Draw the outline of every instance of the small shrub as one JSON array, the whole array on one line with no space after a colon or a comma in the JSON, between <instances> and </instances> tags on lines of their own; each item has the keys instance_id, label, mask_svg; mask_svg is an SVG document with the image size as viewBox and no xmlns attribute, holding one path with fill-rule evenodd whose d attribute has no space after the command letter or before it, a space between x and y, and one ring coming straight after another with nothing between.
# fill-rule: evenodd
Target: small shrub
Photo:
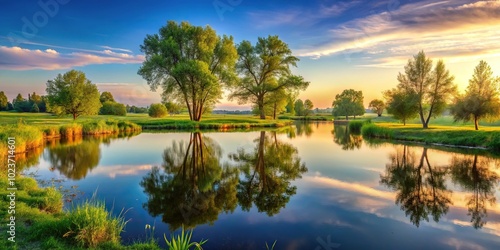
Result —
<instances>
[{"instance_id":1,"label":"small shrub","mask_svg":"<svg viewBox=\"0 0 500 250\"><path fill-rule=\"evenodd\" d=\"M207 242L209 240L203 240L198 243L199 242L191 242L192 235L193 231L191 230L186 233L185 232L184 228L182 228L181 234L176 237L172 236L170 241L167 239L165 234L164 233L164 238L169 248L169 250L189 250L193 247L198 250L201 250L202 248L201 246Z\"/></svg>"},{"instance_id":2,"label":"small shrub","mask_svg":"<svg viewBox=\"0 0 500 250\"><path fill-rule=\"evenodd\" d=\"M151 106L149 108L149 112L148 112L150 117L159 118L164 117L168 115L168 111L166 107L162 104L160 103L156 103L158 104L151 104Z\"/></svg>"}]
</instances>

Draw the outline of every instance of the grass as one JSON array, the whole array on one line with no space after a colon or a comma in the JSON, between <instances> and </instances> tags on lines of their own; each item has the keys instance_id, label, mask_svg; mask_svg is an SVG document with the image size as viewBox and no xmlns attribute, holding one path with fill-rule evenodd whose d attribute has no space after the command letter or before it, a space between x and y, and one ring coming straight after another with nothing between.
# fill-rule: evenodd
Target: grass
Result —
<instances>
[{"instance_id":1,"label":"grass","mask_svg":"<svg viewBox=\"0 0 500 250\"><path fill-rule=\"evenodd\" d=\"M90 199L78 205L72 209L62 223L68 225L68 231L62 237L68 237L74 240L80 247L89 247L94 248L103 243L120 244L120 234L123 230L127 222L124 218L123 210L118 216L112 216L106 209L104 202L97 200L94 192L94 196Z\"/></svg>"},{"instance_id":2,"label":"grass","mask_svg":"<svg viewBox=\"0 0 500 250\"><path fill-rule=\"evenodd\" d=\"M189 249L203 250L202 245L206 243L207 241L208 240L203 240L199 242L193 242L191 241L193 230L188 230L190 231L185 232L184 228L182 228L181 233L177 235L177 237L173 236L172 234L171 239L169 241L164 233L164 239L167 245L169 250L191 250Z\"/></svg>"}]
</instances>

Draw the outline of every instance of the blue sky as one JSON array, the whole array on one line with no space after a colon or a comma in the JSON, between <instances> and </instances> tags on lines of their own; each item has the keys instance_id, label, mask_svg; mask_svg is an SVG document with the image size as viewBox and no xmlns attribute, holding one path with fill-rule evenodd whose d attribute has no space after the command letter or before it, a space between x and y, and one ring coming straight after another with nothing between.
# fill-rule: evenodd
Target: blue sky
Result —
<instances>
[{"instance_id":1,"label":"blue sky","mask_svg":"<svg viewBox=\"0 0 500 250\"><path fill-rule=\"evenodd\" d=\"M146 35L156 33L168 20L187 21L195 25L210 25L220 34L232 35L237 43L246 40L254 41L259 37L278 34L301 60L294 72L303 76L312 84L300 97L311 99L317 108L329 107L335 95L348 87L364 91L366 105L372 98L382 98L381 91L395 86L397 74L411 56L423 49L433 60L443 59L463 91L479 60L486 60L498 76L500 69L500 1L399 1L395 0L379 1L328 1L324 0L308 1L260 1L238 0L181 1L151 0L144 1L42 0L37 1L5 1L0 12L0 90L5 91L11 100L20 92L25 96L30 92L45 93L45 82L70 69L83 70L91 81L96 83L101 91L111 91L117 100L129 104L145 106L160 100L160 93L151 92L145 81L136 73L143 59L139 47ZM217 108L248 109L223 99Z\"/></svg>"}]
</instances>

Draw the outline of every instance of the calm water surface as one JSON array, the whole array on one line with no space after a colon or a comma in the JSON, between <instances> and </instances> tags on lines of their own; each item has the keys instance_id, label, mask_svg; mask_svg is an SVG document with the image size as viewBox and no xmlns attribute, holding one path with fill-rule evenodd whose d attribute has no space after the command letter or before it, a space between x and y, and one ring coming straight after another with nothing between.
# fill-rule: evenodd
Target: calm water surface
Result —
<instances>
[{"instance_id":1,"label":"calm water surface","mask_svg":"<svg viewBox=\"0 0 500 250\"><path fill-rule=\"evenodd\" d=\"M84 139L48 145L28 172L36 173L39 179L66 179L61 185L66 187L77 186L77 190L83 192L73 203L86 199L94 192L117 214L123 209L129 209L125 216L129 221L122 236L125 243L145 239L145 224L155 225L155 235L163 243L163 233L169 234L183 226L195 229L193 236L194 240L209 239L203 249L265 249L265 243L276 242L276 249L500 249L500 192L499 188L500 170L498 159L480 152L454 151L397 144L366 142L358 135L350 134L345 126L334 126L330 123L314 124L299 124L295 127L276 131L178 133L143 133L129 138L103 139Z\"/></svg>"}]
</instances>

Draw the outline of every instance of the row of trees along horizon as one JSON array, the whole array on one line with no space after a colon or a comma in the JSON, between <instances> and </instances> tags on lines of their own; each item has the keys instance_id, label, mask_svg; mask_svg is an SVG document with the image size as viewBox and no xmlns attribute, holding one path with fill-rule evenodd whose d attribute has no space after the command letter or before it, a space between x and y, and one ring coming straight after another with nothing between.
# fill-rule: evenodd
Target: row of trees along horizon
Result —
<instances>
[{"instance_id":1,"label":"row of trees along horizon","mask_svg":"<svg viewBox=\"0 0 500 250\"><path fill-rule=\"evenodd\" d=\"M138 72L147 82L152 91L162 88L162 104L151 105L148 110L151 116L155 117L186 110L193 121L200 121L203 114L209 113L222 97L224 88L230 91L229 100L235 100L240 104L252 104L254 113L258 114L261 119L265 119L266 115L276 119L276 115L284 112L304 116L310 114L313 107L311 100L296 100L299 92L305 90L310 84L300 76L292 74L290 68L297 65L299 58L293 56L287 44L275 36L259 37L255 44L245 40L235 46L232 36L218 36L210 26L193 26L186 22L178 23L170 20L157 34L147 35L140 49L145 55L145 60ZM494 77L490 66L482 60L476 68L465 94L458 94L454 78L446 68L443 61L439 60L433 68L433 61L422 51L409 60L404 69L404 73L399 73L397 87L383 92L385 102L377 99L371 101L369 106L381 116L384 109L405 124L410 119L419 117L423 128L428 128L431 118L442 114L448 108L456 121L473 121L477 130L479 120L486 118L495 118L500 116L500 103L498 87L499 77ZM19 94L10 106L4 94L0 91L0 106L27 112L50 112L60 114L72 114L74 119L81 115L108 114L124 115L128 112L147 112L143 109L116 103L109 92L104 92L100 95L96 85L87 80L83 72L72 70L47 82L47 97L39 96L34 93L26 100ZM365 113L362 91L348 89L336 95L332 104L334 116L360 116Z\"/></svg>"}]
</instances>

